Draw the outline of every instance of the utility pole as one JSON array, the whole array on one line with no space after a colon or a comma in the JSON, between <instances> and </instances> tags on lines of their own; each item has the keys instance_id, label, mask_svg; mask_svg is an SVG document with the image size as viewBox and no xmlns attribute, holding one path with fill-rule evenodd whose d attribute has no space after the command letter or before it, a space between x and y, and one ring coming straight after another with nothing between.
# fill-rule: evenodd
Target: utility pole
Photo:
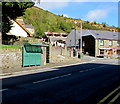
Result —
<instances>
[{"instance_id":1,"label":"utility pole","mask_svg":"<svg viewBox=\"0 0 120 104\"><path fill-rule=\"evenodd\" d=\"M81 32L80 37L80 52L82 55L82 21L80 24L80 31L81 29L80 34Z\"/></svg>"},{"instance_id":2,"label":"utility pole","mask_svg":"<svg viewBox=\"0 0 120 104\"><path fill-rule=\"evenodd\" d=\"M75 27L74 25L75 29L75 57L77 54L76 43L76 26L77 22L75 21L74 20Z\"/></svg>"}]
</instances>

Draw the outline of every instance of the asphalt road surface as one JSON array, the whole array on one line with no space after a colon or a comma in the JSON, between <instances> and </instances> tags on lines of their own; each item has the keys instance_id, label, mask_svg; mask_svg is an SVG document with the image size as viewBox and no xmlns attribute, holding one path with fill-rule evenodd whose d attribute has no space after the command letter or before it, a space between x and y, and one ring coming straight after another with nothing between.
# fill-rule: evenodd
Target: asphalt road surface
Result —
<instances>
[{"instance_id":1,"label":"asphalt road surface","mask_svg":"<svg viewBox=\"0 0 120 104\"><path fill-rule=\"evenodd\" d=\"M1 81L3 81L3 89L1 90L2 94L2 104L96 104L109 93L113 90L120 85L120 71L118 63L118 61L110 60L96 60L96 61L89 63L75 65L63 67L59 67L59 70L50 71L46 72L31 74L13 77L9 78L5 78Z\"/></svg>"}]
</instances>

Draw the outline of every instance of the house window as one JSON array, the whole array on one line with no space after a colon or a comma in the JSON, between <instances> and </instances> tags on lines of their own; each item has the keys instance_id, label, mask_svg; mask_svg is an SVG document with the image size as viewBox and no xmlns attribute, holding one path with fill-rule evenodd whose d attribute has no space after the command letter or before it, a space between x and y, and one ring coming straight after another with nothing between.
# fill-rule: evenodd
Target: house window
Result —
<instances>
[{"instance_id":1,"label":"house window","mask_svg":"<svg viewBox=\"0 0 120 104\"><path fill-rule=\"evenodd\" d=\"M100 45L104 45L104 40L100 40Z\"/></svg>"},{"instance_id":2,"label":"house window","mask_svg":"<svg viewBox=\"0 0 120 104\"><path fill-rule=\"evenodd\" d=\"M100 54L104 54L104 50L102 49L100 49Z\"/></svg>"},{"instance_id":3,"label":"house window","mask_svg":"<svg viewBox=\"0 0 120 104\"><path fill-rule=\"evenodd\" d=\"M117 45L120 46L120 41L117 41Z\"/></svg>"},{"instance_id":4,"label":"house window","mask_svg":"<svg viewBox=\"0 0 120 104\"><path fill-rule=\"evenodd\" d=\"M112 41L109 41L109 45L112 46L113 42L112 44Z\"/></svg>"},{"instance_id":5,"label":"house window","mask_svg":"<svg viewBox=\"0 0 120 104\"><path fill-rule=\"evenodd\" d=\"M117 54L120 55L120 50L117 50Z\"/></svg>"}]
</instances>

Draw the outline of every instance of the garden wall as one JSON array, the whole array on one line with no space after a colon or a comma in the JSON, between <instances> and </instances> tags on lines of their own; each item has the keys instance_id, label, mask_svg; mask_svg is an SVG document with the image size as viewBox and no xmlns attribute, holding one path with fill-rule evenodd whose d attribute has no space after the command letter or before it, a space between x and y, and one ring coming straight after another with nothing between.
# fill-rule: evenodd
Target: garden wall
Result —
<instances>
[{"instance_id":1,"label":"garden wall","mask_svg":"<svg viewBox=\"0 0 120 104\"><path fill-rule=\"evenodd\" d=\"M20 49L4 49L0 50L0 63L1 61L0 65L0 69L3 69L17 67L15 68L20 67L21 67L22 63L22 50Z\"/></svg>"},{"instance_id":2,"label":"garden wall","mask_svg":"<svg viewBox=\"0 0 120 104\"><path fill-rule=\"evenodd\" d=\"M77 58L73 57L73 49L68 48L64 47L65 48L61 47L57 47L50 45L49 49L49 53L46 53L46 47L41 48L43 49L43 53L45 54L42 54L42 64L44 65L46 64L46 60L48 59L49 56L49 62L52 63L59 63L64 62L64 63L72 61L77 60ZM22 67L22 45L20 49L0 49L0 69L18 68ZM23 42L26 42L38 44L43 44L39 39L23 38L22 37L20 42L19 40L16 44L20 44L19 45L23 44ZM47 58L46 59L46 54L49 54Z\"/></svg>"}]
</instances>

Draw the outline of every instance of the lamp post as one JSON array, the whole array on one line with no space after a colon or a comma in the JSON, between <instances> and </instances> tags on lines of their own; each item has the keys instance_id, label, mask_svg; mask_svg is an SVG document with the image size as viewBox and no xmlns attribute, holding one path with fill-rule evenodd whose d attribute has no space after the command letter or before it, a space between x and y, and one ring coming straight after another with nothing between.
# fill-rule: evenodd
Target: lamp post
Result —
<instances>
[{"instance_id":1,"label":"lamp post","mask_svg":"<svg viewBox=\"0 0 120 104\"><path fill-rule=\"evenodd\" d=\"M82 21L80 24L80 53L82 57ZM77 36L76 30L76 26L77 22L75 21L74 20L75 28L75 56L77 56L77 52L76 43L76 34Z\"/></svg>"},{"instance_id":2,"label":"lamp post","mask_svg":"<svg viewBox=\"0 0 120 104\"><path fill-rule=\"evenodd\" d=\"M82 21L80 24L80 34L81 32L80 37L80 52L82 55Z\"/></svg>"},{"instance_id":3,"label":"lamp post","mask_svg":"<svg viewBox=\"0 0 120 104\"><path fill-rule=\"evenodd\" d=\"M77 56L76 44L76 26L77 22L75 21L74 20L75 27L74 25L75 29L75 56Z\"/></svg>"}]
</instances>

